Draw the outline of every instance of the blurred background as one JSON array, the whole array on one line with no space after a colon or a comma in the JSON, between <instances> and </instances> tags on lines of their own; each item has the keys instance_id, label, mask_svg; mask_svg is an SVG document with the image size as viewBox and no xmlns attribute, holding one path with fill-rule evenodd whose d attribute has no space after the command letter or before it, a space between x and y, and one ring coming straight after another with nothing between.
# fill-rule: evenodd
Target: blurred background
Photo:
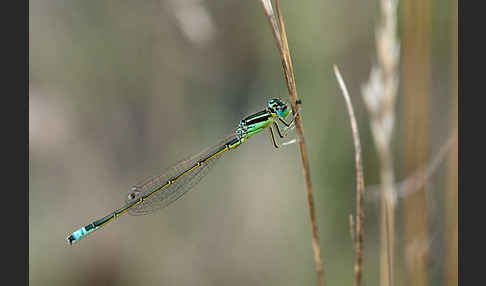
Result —
<instances>
[{"instance_id":1,"label":"blurred background","mask_svg":"<svg viewBox=\"0 0 486 286\"><path fill-rule=\"evenodd\" d=\"M173 163L214 143L236 127L240 119L264 108L268 99L275 97L288 98L279 57L273 37L259 1L209 1L205 0L139 1L29 1L29 278L32 285L315 285L316 278L311 241L311 231L298 145L294 144L275 150L266 132L256 135L234 152L228 153L205 179L181 200L154 214L137 217L126 215L71 247L65 240L70 233L122 206L131 186L148 176L155 175ZM356 183L353 140L345 104L331 66L338 65L350 92L358 122L363 152L365 183L364 285L384 285L380 275L380 158L375 145L362 90L377 62L376 28L380 23L380 1L280 1L291 51L309 155L320 242L327 285L352 285L354 254L348 216L355 213ZM400 45L399 82L395 109L395 123L390 146L397 185L418 170L439 161L425 178L426 186L397 197L395 208L394 285L457 285L457 150L457 143L450 144L457 121L457 1L401 1L397 11L397 34Z\"/></svg>"}]
</instances>

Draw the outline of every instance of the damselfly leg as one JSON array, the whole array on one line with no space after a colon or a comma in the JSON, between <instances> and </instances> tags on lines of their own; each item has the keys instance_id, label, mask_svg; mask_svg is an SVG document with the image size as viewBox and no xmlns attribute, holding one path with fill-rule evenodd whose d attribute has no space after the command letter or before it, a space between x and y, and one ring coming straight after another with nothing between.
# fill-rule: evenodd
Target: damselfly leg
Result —
<instances>
[{"instance_id":1,"label":"damselfly leg","mask_svg":"<svg viewBox=\"0 0 486 286\"><path fill-rule=\"evenodd\" d=\"M273 122L273 126L277 131L278 134L280 138L284 138L287 137L288 133L295 128L295 125L294 116L289 123L285 122L283 119L279 118L279 119L285 126L285 127L282 132L277 122ZM280 147L277 142L274 134L272 126L269 126L269 128L273 145L277 149ZM296 142L296 138L293 139L285 142L280 145L284 146L292 144Z\"/></svg>"}]
</instances>

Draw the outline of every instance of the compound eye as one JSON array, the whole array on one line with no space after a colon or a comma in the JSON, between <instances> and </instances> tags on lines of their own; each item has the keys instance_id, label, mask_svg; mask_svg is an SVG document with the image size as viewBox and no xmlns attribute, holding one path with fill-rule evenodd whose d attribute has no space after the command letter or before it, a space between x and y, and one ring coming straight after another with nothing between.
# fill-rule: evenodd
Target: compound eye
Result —
<instances>
[{"instance_id":1,"label":"compound eye","mask_svg":"<svg viewBox=\"0 0 486 286\"><path fill-rule=\"evenodd\" d=\"M280 117L286 117L288 113L287 108L287 106L286 105L282 105L277 108L277 112Z\"/></svg>"}]
</instances>

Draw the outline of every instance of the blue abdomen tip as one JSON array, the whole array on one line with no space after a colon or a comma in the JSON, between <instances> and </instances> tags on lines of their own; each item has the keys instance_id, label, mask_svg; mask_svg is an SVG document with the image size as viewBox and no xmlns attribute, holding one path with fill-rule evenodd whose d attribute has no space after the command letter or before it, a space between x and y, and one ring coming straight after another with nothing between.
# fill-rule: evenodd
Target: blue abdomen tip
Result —
<instances>
[{"instance_id":1,"label":"blue abdomen tip","mask_svg":"<svg viewBox=\"0 0 486 286\"><path fill-rule=\"evenodd\" d=\"M67 239L68 241L71 245L76 242L80 239L85 235L87 234L87 232L84 227L72 233Z\"/></svg>"}]
</instances>

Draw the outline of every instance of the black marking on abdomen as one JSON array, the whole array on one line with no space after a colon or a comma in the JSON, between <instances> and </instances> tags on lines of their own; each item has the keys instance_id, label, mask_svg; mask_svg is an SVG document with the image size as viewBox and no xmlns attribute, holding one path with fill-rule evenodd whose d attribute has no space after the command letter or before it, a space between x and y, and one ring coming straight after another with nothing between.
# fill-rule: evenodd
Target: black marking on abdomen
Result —
<instances>
[{"instance_id":1,"label":"black marking on abdomen","mask_svg":"<svg viewBox=\"0 0 486 286\"><path fill-rule=\"evenodd\" d=\"M89 231L95 227L94 223L93 222L92 224L90 224L86 226L85 225L85 230L88 232Z\"/></svg>"},{"instance_id":2,"label":"black marking on abdomen","mask_svg":"<svg viewBox=\"0 0 486 286\"><path fill-rule=\"evenodd\" d=\"M231 148L229 147L239 142L241 140L238 138L239 137L235 138L225 144L225 146L227 146L229 148Z\"/></svg>"}]
</instances>

